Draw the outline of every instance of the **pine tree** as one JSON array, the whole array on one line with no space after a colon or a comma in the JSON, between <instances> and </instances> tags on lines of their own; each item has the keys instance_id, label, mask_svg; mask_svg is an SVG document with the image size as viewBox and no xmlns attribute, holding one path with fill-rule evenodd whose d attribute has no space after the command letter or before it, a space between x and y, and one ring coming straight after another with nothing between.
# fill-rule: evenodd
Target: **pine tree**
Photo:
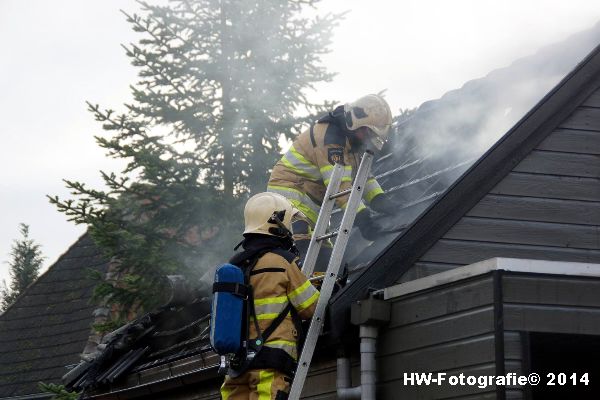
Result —
<instances>
[{"instance_id":1,"label":"pine tree","mask_svg":"<svg viewBox=\"0 0 600 400\"><path fill-rule=\"evenodd\" d=\"M10 281L9 288L4 282L4 286L0 291L0 309L5 311L25 289L33 282L37 279L41 267L44 259L41 252L40 245L35 243L34 240L29 238L29 226L22 223L20 225L20 231L22 238L15 240L11 249L9 265Z\"/></svg>"},{"instance_id":2,"label":"pine tree","mask_svg":"<svg viewBox=\"0 0 600 400\"><path fill-rule=\"evenodd\" d=\"M306 18L305 10L314 9L319 0L263 0L259 2L240 0L175 0L165 7L140 2L144 15L125 14L134 30L145 35L138 43L124 46L127 55L139 70L140 80L132 86L133 100L121 114L89 104L90 110L109 135L95 138L111 157L127 160L127 167L119 174L102 173L107 190L95 190L80 182L66 181L75 198L66 200L51 196L51 201L74 222L89 225L92 236L108 255L119 260L123 277L118 285L102 283L95 293L129 310L133 308L149 309L161 302L155 294L163 283L165 274L184 273L194 282L208 266L226 260L241 231L242 204L251 192L265 190L269 170L280 156L279 142L282 137L291 138L301 129L301 123L332 104L312 104L305 95L317 82L330 80L332 76L320 64L320 56L328 51L331 32L339 15Z\"/></svg>"},{"instance_id":3,"label":"pine tree","mask_svg":"<svg viewBox=\"0 0 600 400\"><path fill-rule=\"evenodd\" d=\"M316 83L332 78L318 63L319 56L327 52L331 30L335 23L335 15L311 19L302 16L303 9L314 7L318 0L263 0L259 2L240 0L198 0L194 1L174 1L172 7L152 7L142 2L149 16L126 16L136 31L147 33L147 39L125 48L134 65L139 66L142 79L134 89L135 104L128 108L146 121L172 126L171 134L194 150L207 182L220 189L227 199L264 183L264 174L276 160L280 133L292 138L299 121L293 114L300 108L314 110L316 105L307 100L305 91Z\"/></svg>"}]
</instances>

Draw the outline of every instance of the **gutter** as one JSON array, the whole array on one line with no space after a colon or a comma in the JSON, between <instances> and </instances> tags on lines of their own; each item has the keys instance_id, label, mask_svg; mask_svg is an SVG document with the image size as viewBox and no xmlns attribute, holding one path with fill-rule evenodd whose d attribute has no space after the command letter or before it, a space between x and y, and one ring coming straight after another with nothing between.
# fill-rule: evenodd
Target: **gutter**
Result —
<instances>
[{"instance_id":1,"label":"gutter","mask_svg":"<svg viewBox=\"0 0 600 400\"><path fill-rule=\"evenodd\" d=\"M217 377L219 363L206 367L196 368L185 372L173 375L171 367L168 368L170 376L165 378L131 387L125 388L118 390L112 390L109 392L87 395L84 399L109 400L121 400L144 397L171 389L193 384L212 379Z\"/></svg>"}]
</instances>

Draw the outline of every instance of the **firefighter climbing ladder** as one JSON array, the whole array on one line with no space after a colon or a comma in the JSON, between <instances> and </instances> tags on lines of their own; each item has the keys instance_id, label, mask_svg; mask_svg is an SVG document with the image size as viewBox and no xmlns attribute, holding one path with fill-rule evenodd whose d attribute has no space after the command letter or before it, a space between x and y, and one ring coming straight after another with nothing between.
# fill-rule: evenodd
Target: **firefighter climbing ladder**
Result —
<instances>
[{"instance_id":1,"label":"firefighter climbing ladder","mask_svg":"<svg viewBox=\"0 0 600 400\"><path fill-rule=\"evenodd\" d=\"M344 167L336 163L331 177L304 262L302 272L309 277L313 272L315 264L322 242L332 237L336 237L330 260L321 286L320 295L305 341L288 399L293 400L299 399L305 382L317 341L323 325L326 308L331 297L357 211L361 201L373 158L373 153L367 150L363 156L351 189L339 192L339 188L341 184ZM347 194L350 194L339 229L334 232L326 233L336 199Z\"/></svg>"}]
</instances>

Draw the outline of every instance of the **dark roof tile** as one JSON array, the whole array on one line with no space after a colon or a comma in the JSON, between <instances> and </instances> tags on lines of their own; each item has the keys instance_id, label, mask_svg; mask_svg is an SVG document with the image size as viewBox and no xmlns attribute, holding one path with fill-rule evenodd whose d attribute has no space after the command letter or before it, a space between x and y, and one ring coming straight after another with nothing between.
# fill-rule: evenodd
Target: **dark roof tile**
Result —
<instances>
[{"instance_id":1,"label":"dark roof tile","mask_svg":"<svg viewBox=\"0 0 600 400\"><path fill-rule=\"evenodd\" d=\"M22 294L17 300L4 314L0 315L0 397L39 393L38 381L60 383L60 379L67 371L66 366L78 363L89 336L95 306L90 304L94 283L88 277L88 269L105 272L108 264L87 233L82 237L61 256L56 263Z\"/></svg>"}]
</instances>

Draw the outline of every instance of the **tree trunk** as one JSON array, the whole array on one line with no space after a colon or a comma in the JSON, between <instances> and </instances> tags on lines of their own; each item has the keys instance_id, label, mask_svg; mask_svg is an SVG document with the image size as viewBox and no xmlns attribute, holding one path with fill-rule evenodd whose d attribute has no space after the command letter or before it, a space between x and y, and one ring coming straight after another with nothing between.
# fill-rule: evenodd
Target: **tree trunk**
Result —
<instances>
[{"instance_id":1,"label":"tree trunk","mask_svg":"<svg viewBox=\"0 0 600 400\"><path fill-rule=\"evenodd\" d=\"M223 149L223 176L224 194L226 199L231 199L233 196L234 175L233 160L233 132L235 113L232 108L231 99L231 92L232 88L231 81L230 65L231 59L231 47L229 29L227 25L227 21L225 0L221 0L220 4L221 20L221 63L224 74L221 82L222 92L222 114L220 138Z\"/></svg>"}]
</instances>

